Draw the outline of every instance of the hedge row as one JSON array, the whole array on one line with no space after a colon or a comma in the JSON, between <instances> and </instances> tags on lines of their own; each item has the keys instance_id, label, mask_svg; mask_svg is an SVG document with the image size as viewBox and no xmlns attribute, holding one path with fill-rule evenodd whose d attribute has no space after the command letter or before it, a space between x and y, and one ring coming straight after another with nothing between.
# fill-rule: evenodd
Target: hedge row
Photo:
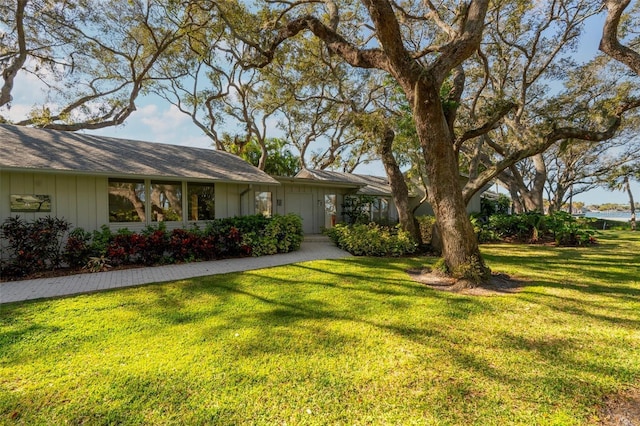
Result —
<instances>
[{"instance_id":1,"label":"hedge row","mask_svg":"<svg viewBox=\"0 0 640 426\"><path fill-rule=\"evenodd\" d=\"M357 224L353 225L339 224L325 231L332 241L340 248L358 256L400 256L413 253L417 250L417 245L408 232L401 230L399 226L392 227L379 225L374 223L367 224Z\"/></svg>"},{"instance_id":2,"label":"hedge row","mask_svg":"<svg viewBox=\"0 0 640 426\"><path fill-rule=\"evenodd\" d=\"M18 217L9 218L0 227L0 234L7 242L7 259L0 262L0 274L3 278L20 277L47 270L57 269L66 266L96 271L115 266L136 264L143 265L165 264L246 256L258 256L295 251L299 248L303 238L301 217L295 215L275 216L271 218L257 215L213 220L202 229L196 226L189 229L176 229L169 232L163 223L145 228L141 233L134 233L124 228L114 233L106 226L92 233L77 227L70 232L71 225L63 219L48 217L38 219L32 222L26 222Z\"/></svg>"}]
</instances>

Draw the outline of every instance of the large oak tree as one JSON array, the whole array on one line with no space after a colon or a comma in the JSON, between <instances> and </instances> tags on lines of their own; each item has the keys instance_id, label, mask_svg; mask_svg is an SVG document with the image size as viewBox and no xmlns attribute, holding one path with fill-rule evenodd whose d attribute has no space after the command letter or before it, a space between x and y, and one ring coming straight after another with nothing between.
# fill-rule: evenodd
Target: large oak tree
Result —
<instances>
[{"instance_id":1,"label":"large oak tree","mask_svg":"<svg viewBox=\"0 0 640 426\"><path fill-rule=\"evenodd\" d=\"M481 257L474 232L466 212L466 207L459 184L458 158L454 146L454 136L440 97L441 86L450 73L478 49L480 44L489 0L475 0L461 6L456 10L437 9L431 2L427 2L427 10L416 4L409 10L387 0L364 0L354 16L365 13L367 18L360 20L360 30L353 30L359 26L345 25L345 33L335 22L343 18L334 2L327 3L331 21L326 23L312 13L293 18L284 9L273 39L267 48L255 46L265 60L262 65L267 65L279 45L302 32L309 31L322 40L330 51L354 67L379 69L391 75L402 89L410 105L425 163L429 185L429 201L434 210L442 237L442 253L447 268L454 276L479 279L487 277L489 271ZM425 24L420 36L413 37L416 21ZM361 32L370 27L366 35Z\"/></svg>"}]
</instances>

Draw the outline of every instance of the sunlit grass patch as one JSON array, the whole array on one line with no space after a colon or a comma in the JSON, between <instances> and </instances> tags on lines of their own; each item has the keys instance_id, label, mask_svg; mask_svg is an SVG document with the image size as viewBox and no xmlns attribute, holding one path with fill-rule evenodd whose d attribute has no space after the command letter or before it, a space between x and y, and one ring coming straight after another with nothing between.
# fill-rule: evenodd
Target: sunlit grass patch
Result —
<instances>
[{"instance_id":1,"label":"sunlit grass patch","mask_svg":"<svg viewBox=\"0 0 640 426\"><path fill-rule=\"evenodd\" d=\"M0 306L0 423L45 424L452 424L584 424L591 420L602 397L640 380L640 236L629 232L603 233L599 247L565 248L511 245L486 245L482 249L492 269L521 277L528 285L519 293L502 296L477 297L438 292L413 281L406 271L434 260L359 258L314 262L59 299Z\"/></svg>"}]
</instances>

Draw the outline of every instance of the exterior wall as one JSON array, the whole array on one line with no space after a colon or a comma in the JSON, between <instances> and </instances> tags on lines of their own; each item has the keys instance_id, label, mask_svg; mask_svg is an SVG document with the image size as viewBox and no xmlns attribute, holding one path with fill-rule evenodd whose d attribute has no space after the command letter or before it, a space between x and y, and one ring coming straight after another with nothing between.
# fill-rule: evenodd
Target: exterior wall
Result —
<instances>
[{"instance_id":1,"label":"exterior wall","mask_svg":"<svg viewBox=\"0 0 640 426\"><path fill-rule=\"evenodd\" d=\"M18 216L29 221L48 216L53 216L66 219L75 226L90 230L97 229L103 224L108 223L108 200L107 196L108 180L102 177L64 175L41 173L23 173L0 171L0 219L2 223L7 217ZM11 194L40 195L50 195L52 200L50 212L10 212L10 198Z\"/></svg>"},{"instance_id":2,"label":"exterior wall","mask_svg":"<svg viewBox=\"0 0 640 426\"><path fill-rule=\"evenodd\" d=\"M113 230L124 228L138 232L150 224L157 224L148 219L144 222L131 222L109 223L109 214L108 177L66 175L62 174L0 171L0 223L12 216L19 216L28 221L48 216L63 218L72 223L73 227L80 227L89 231L95 230L106 224ZM215 183L215 212L216 218L230 217L248 213L246 208L242 208L252 194L247 190L250 185L243 185L223 183ZM51 199L51 212L11 212L10 199L11 194L34 195L49 195ZM164 222L168 229L188 227L195 223L204 226L206 221L169 221ZM183 212L187 211L187 199L183 196ZM183 181L183 195L186 186Z\"/></svg>"},{"instance_id":3,"label":"exterior wall","mask_svg":"<svg viewBox=\"0 0 640 426\"><path fill-rule=\"evenodd\" d=\"M342 221L342 206L345 194L349 193L349 189L301 183L289 182L284 181L279 186L273 185L254 185L252 189L252 201L250 214L256 213L255 196L258 192L272 192L272 214L284 215L291 213L300 215L303 219L303 230L305 234L320 234L324 228L329 227L338 222ZM336 195L336 205L337 211L334 218L325 211L325 195Z\"/></svg>"},{"instance_id":4,"label":"exterior wall","mask_svg":"<svg viewBox=\"0 0 640 426\"><path fill-rule=\"evenodd\" d=\"M92 176L81 176L51 173L19 172L0 171L0 222L11 216L19 216L29 221L49 215L66 219L76 227L81 227L89 231L95 230L106 224L114 231L123 228L138 232L148 225L157 223L149 218L144 222L129 222L109 223L109 181L108 177ZM256 214L255 194L266 190L272 194L272 213L282 215L295 212L303 217L303 229L306 234L320 234L324 228L329 227L344 220L343 207L345 195L353 194L354 189L323 185L285 181L278 185L215 183L215 217L220 218ZM35 213L10 212L10 198L11 194L38 195L51 195L51 211ZM206 221L182 221L165 221L166 229L184 228L196 224L205 227ZM336 195L336 214L332 215L326 211L325 200L326 195ZM385 197L389 202L389 215L391 221L397 221L397 212L391 198ZM182 212L188 212L187 197L182 196ZM186 182L182 182L182 193L186 195ZM145 179L146 186L150 183L150 179Z\"/></svg>"},{"instance_id":5,"label":"exterior wall","mask_svg":"<svg viewBox=\"0 0 640 426\"><path fill-rule=\"evenodd\" d=\"M242 185L223 183L215 183L215 196L216 198L215 213L216 218L222 218L238 216L242 215L241 209L241 193L249 188L250 185ZM249 193L243 194L244 204L245 203Z\"/></svg>"}]
</instances>

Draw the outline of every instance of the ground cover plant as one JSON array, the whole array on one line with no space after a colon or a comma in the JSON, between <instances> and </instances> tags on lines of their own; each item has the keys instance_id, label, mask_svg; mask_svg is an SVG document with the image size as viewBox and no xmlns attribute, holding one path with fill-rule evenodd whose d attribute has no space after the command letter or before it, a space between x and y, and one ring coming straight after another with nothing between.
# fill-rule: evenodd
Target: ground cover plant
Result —
<instances>
[{"instance_id":1,"label":"ground cover plant","mask_svg":"<svg viewBox=\"0 0 640 426\"><path fill-rule=\"evenodd\" d=\"M0 424L298 424L571 425L598 424L599 407L605 397L640 384L640 233L604 232L598 246L561 248L541 245L494 244L481 248L492 269L516 276L526 284L519 292L501 296L481 297L436 291L413 280L406 270L423 266L425 259L357 257L334 261L318 261L234 274L214 276L66 298L0 305Z\"/></svg>"}]
</instances>

